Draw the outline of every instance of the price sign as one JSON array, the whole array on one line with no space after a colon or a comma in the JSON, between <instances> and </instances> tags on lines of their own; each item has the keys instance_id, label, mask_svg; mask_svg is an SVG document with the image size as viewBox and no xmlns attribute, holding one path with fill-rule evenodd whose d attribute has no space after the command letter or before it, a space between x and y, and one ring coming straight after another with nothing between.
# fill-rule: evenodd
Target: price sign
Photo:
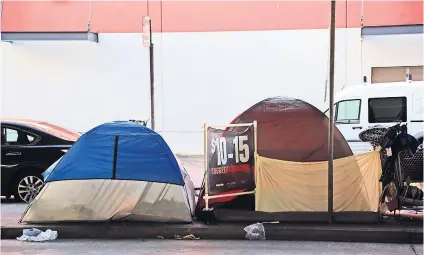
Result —
<instances>
[{"instance_id":1,"label":"price sign","mask_svg":"<svg viewBox=\"0 0 424 255\"><path fill-rule=\"evenodd\" d=\"M208 150L208 180L209 194L212 195L218 194L224 192L236 190L254 189L254 177L253 173L254 163L254 131L252 126L246 128L245 132L236 132L228 131L212 128L208 128L207 132Z\"/></svg>"}]
</instances>

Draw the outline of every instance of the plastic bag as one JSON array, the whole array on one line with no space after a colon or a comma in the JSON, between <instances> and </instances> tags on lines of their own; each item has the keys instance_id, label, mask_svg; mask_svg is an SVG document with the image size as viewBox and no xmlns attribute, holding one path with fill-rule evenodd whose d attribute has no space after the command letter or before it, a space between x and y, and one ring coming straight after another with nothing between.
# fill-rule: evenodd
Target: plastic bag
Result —
<instances>
[{"instance_id":1,"label":"plastic bag","mask_svg":"<svg viewBox=\"0 0 424 255\"><path fill-rule=\"evenodd\" d=\"M47 231L43 231L36 229L26 229L22 232L24 232L22 236L15 238L20 241L40 242L55 240L58 236L58 235L57 231L53 231L49 229L45 230ZM31 235L26 235L26 234L30 234Z\"/></svg>"},{"instance_id":2,"label":"plastic bag","mask_svg":"<svg viewBox=\"0 0 424 255\"><path fill-rule=\"evenodd\" d=\"M32 229L24 229L23 231L23 235L28 236L38 236L42 231L38 229L34 228L30 228Z\"/></svg>"},{"instance_id":3,"label":"plastic bag","mask_svg":"<svg viewBox=\"0 0 424 255\"><path fill-rule=\"evenodd\" d=\"M265 233L265 229L263 224L261 223L254 223L256 224L249 225L244 228L244 232L245 230L246 232L245 238L249 240L265 240L266 238Z\"/></svg>"}]
</instances>

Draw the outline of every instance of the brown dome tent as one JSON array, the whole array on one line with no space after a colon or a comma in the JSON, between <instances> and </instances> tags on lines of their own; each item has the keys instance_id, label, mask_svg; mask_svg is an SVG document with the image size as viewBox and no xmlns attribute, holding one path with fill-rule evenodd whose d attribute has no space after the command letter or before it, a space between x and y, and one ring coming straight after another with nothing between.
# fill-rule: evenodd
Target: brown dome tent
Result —
<instances>
[{"instance_id":1,"label":"brown dome tent","mask_svg":"<svg viewBox=\"0 0 424 255\"><path fill-rule=\"evenodd\" d=\"M258 125L257 137L258 145L258 154L264 157L290 161L303 162L326 161L328 157L328 135L329 121L326 115L310 104L298 99L283 97L272 97L264 100L254 105L233 120L231 124L244 123L251 123L256 120ZM244 195L240 196L226 197L209 200L209 202L215 210L215 217L220 209L225 211L225 216L233 219L239 217L230 215L227 209L234 210L244 210L244 214L248 211L254 211L254 195ZM348 144L338 129L334 127L334 159L346 157L353 155L351 150ZM203 186L196 210L199 219L204 218L202 211L205 204L203 197L204 193ZM226 130L243 132L244 127L233 127ZM246 190L239 190L226 193L233 193L245 191Z\"/></svg>"},{"instance_id":2,"label":"brown dome tent","mask_svg":"<svg viewBox=\"0 0 424 255\"><path fill-rule=\"evenodd\" d=\"M257 142L258 140L258 154L265 157L290 161L303 162L326 161L328 158L328 137L329 121L326 115L310 104L298 99L283 97L272 97L264 100L256 104L238 116L232 123L250 123L256 120L258 123ZM339 130L335 127L334 132L334 159L342 158L353 155L351 150L348 144Z\"/></svg>"}]
</instances>

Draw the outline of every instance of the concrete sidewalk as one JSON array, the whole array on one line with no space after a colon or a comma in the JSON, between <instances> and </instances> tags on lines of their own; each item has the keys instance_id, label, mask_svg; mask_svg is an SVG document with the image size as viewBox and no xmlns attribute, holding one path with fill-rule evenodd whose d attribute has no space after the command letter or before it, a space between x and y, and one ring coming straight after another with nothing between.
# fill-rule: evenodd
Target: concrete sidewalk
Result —
<instances>
[{"instance_id":1,"label":"concrete sidewalk","mask_svg":"<svg viewBox=\"0 0 424 255\"><path fill-rule=\"evenodd\" d=\"M117 222L113 223L84 223L34 225L18 224L1 225L1 239L14 239L22 234L23 229L34 227L43 230L49 229L57 231L60 239L156 239L160 238L169 239L175 239L175 235L182 236L191 234L202 239L213 240L240 240L245 239L245 234L244 227L248 224L225 224L207 225L199 223L175 225L176 224L152 224L132 222ZM357 242L382 243L408 243L423 244L423 230L422 223L408 224L393 224L389 223L374 225L354 225L340 224L336 225L320 224L265 224L266 240L316 241Z\"/></svg>"},{"instance_id":2,"label":"concrete sidewalk","mask_svg":"<svg viewBox=\"0 0 424 255\"><path fill-rule=\"evenodd\" d=\"M161 237L168 239L175 239L175 235L183 236L191 234L202 239L240 240L245 238L244 227L250 223L222 223L214 225L206 225L201 223L187 224L153 224L134 222L90 223L80 223L31 225L18 223L26 204L12 204L2 203L1 222L1 239L14 239L22 234L23 229L34 227L43 230L49 229L57 231L60 239L157 239ZM423 243L423 221L406 221L402 224L394 221L378 224L337 224L333 225L306 223L290 223L270 224L264 223L267 240L317 241L328 241L390 243Z\"/></svg>"}]
</instances>

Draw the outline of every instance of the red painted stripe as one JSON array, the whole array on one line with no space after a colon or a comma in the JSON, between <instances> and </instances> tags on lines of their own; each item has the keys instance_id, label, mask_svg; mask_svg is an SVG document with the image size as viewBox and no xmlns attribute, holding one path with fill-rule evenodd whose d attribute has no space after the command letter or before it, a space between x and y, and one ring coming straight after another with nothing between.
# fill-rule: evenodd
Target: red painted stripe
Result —
<instances>
[{"instance_id":1,"label":"red painted stripe","mask_svg":"<svg viewBox=\"0 0 424 255\"><path fill-rule=\"evenodd\" d=\"M88 2L66 1L9 1L5 0L2 13L2 30L5 31L79 31L87 29L88 12L89 8Z\"/></svg>"},{"instance_id":2,"label":"red painted stripe","mask_svg":"<svg viewBox=\"0 0 424 255\"><path fill-rule=\"evenodd\" d=\"M423 24L423 1L365 1L364 14L364 26L369 26L399 25L418 24Z\"/></svg>"},{"instance_id":3,"label":"red painted stripe","mask_svg":"<svg viewBox=\"0 0 424 255\"><path fill-rule=\"evenodd\" d=\"M150 1L150 16L152 16L154 32L191 32L224 31L277 30L300 29L321 29L328 28L329 22L329 1L199 1ZM6 0L4 4L2 28L5 31L77 31L86 30L89 16L89 1L16 1ZM104 33L126 33L142 31L142 17L147 14L147 1L92 1L92 31ZM364 22L366 26L386 25L423 24L423 1L364 1ZM360 27L360 17L361 1L337 1L337 27ZM348 17L346 25L346 6L347 4Z\"/></svg>"}]
</instances>

